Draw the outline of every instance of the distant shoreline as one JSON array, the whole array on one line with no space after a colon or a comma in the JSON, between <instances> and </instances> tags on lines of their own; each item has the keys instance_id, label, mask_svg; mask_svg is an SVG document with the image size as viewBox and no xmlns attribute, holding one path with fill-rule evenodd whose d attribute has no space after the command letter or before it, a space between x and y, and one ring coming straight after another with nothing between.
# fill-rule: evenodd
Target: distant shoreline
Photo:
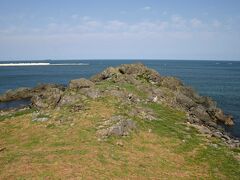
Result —
<instances>
[{"instance_id":1,"label":"distant shoreline","mask_svg":"<svg viewBox=\"0 0 240 180\"><path fill-rule=\"evenodd\" d=\"M46 62L63 61L99 61L113 61L111 60L120 61L148 61L146 60L155 61L212 61L231 62L240 62L240 58L239 60L235 59L236 60L225 59L227 60L221 59L187 59L158 59L152 58L154 59L148 58L150 59L142 58L134 58L124 59L120 59L112 58L114 59L108 58L93 59L89 59L85 58L87 59L48 59L50 60L42 59L34 59L30 60L26 59L16 59L8 60L0 59L0 62Z\"/></svg>"},{"instance_id":2,"label":"distant shoreline","mask_svg":"<svg viewBox=\"0 0 240 180\"><path fill-rule=\"evenodd\" d=\"M4 67L17 66L68 66L75 65L73 66L78 65L88 65L90 64L84 63L75 63L59 64L43 63L9 63L1 64L0 62L0 67Z\"/></svg>"}]
</instances>

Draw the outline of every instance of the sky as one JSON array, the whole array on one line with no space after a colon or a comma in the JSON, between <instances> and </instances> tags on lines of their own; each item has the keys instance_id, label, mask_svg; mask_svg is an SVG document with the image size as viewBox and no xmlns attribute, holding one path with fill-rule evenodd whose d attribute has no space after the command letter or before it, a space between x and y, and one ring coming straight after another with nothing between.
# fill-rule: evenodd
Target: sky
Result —
<instances>
[{"instance_id":1,"label":"sky","mask_svg":"<svg viewBox=\"0 0 240 180\"><path fill-rule=\"evenodd\" d=\"M0 0L0 60L19 60L62 59L166 59L207 60L240 60L240 0Z\"/></svg>"}]
</instances>

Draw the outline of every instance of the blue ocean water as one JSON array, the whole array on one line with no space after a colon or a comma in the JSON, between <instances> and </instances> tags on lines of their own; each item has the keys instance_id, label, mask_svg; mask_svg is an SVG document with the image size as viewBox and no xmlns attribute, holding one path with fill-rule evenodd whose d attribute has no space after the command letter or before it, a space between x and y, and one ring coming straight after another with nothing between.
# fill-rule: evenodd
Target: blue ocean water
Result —
<instances>
[{"instance_id":1,"label":"blue ocean water","mask_svg":"<svg viewBox=\"0 0 240 180\"><path fill-rule=\"evenodd\" d=\"M235 126L226 129L235 136L240 137L240 62L234 61L204 61L164 60L139 60L137 62L141 62L148 66L157 70L160 74L164 75L175 76L179 78L187 85L191 86L195 89L202 95L212 97L225 112L234 116L235 120ZM56 60L47 62L54 65L44 66L21 66L13 67L15 66L6 67L0 66L0 93L3 93L9 89L14 89L20 87L33 87L40 83L54 83L67 84L71 79L83 77L88 78L109 66L116 66L120 64L136 62L132 60L80 60L82 61L71 60L59 61ZM20 62L0 62L0 64L7 63L18 63ZM89 65L80 65L77 63L85 63ZM54 64L59 64L55 66Z\"/></svg>"}]
</instances>

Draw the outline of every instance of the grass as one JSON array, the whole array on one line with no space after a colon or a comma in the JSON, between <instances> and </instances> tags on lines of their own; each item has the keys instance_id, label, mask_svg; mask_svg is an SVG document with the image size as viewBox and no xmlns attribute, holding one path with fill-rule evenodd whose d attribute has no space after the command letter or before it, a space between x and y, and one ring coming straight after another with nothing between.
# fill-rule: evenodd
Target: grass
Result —
<instances>
[{"instance_id":1,"label":"grass","mask_svg":"<svg viewBox=\"0 0 240 180\"><path fill-rule=\"evenodd\" d=\"M21 110L8 114L4 115L0 115L0 122L5 120L20 116L31 113L35 111L35 109L31 108L33 109L29 109Z\"/></svg>"},{"instance_id":2,"label":"grass","mask_svg":"<svg viewBox=\"0 0 240 180\"><path fill-rule=\"evenodd\" d=\"M101 90L105 90L110 87L115 87L116 85L116 83L112 81L109 80L107 81L98 82L96 85L96 87L100 89Z\"/></svg>"},{"instance_id":3,"label":"grass","mask_svg":"<svg viewBox=\"0 0 240 180\"><path fill-rule=\"evenodd\" d=\"M127 110L135 105L128 106L126 104L119 106L119 100L113 97L109 96L95 100L90 100L86 102L87 110L80 113L69 112L68 107L57 112L46 112L51 115L51 119L47 122L39 123L32 123L32 115L27 112L17 115L11 114L11 121L0 121L0 147L6 147L6 150L0 152L0 179L57 179L60 177L65 179L158 179L161 177L168 179L239 179L240 173L240 163L233 157L239 153L239 149L231 150L214 139L207 139L200 136L195 129L186 126L184 122L186 118L184 113L156 103L142 104L143 107L151 108L156 114L158 119L155 121L149 121L128 115ZM116 114L123 114L128 116L137 123L138 129L129 136L124 138L116 137L112 137L103 142L99 141L96 135L96 128L99 123L105 120ZM122 87L131 92L136 92L133 86L126 85ZM70 118L66 122L58 123L59 117ZM219 147L215 148L210 143L217 143ZM120 140L123 146L116 145ZM101 85L105 88L110 84Z\"/></svg>"},{"instance_id":4,"label":"grass","mask_svg":"<svg viewBox=\"0 0 240 180\"><path fill-rule=\"evenodd\" d=\"M122 84L120 86L125 89L129 92L137 95L142 98L146 98L147 96L148 95L144 92L136 88L136 86L132 84L126 83Z\"/></svg>"}]
</instances>

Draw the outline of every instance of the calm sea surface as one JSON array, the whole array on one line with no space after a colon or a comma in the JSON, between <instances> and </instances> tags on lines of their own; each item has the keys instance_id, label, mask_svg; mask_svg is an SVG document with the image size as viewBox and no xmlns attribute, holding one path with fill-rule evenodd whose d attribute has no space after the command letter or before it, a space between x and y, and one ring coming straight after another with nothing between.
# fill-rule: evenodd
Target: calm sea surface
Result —
<instances>
[{"instance_id":1,"label":"calm sea surface","mask_svg":"<svg viewBox=\"0 0 240 180\"><path fill-rule=\"evenodd\" d=\"M236 122L236 126L226 129L234 135L240 137L240 62L234 61L205 61L161 60L143 60L141 61L137 61L143 63L149 67L156 69L160 74L165 75L175 76L179 78L187 85L189 85L196 89L201 95L212 97L225 112L233 115ZM47 61L53 65L39 66L28 66L6 67L1 66L4 63L15 63L13 62L4 62L0 61L0 94L3 93L9 89L14 89L20 87L33 87L40 83L54 83L67 84L71 79L83 77L88 78L109 66L116 66L120 64L137 62L130 60L88 60L74 61L70 60L64 61ZM89 65L81 65L77 63L86 63ZM57 64L56 66L52 64Z\"/></svg>"}]
</instances>

